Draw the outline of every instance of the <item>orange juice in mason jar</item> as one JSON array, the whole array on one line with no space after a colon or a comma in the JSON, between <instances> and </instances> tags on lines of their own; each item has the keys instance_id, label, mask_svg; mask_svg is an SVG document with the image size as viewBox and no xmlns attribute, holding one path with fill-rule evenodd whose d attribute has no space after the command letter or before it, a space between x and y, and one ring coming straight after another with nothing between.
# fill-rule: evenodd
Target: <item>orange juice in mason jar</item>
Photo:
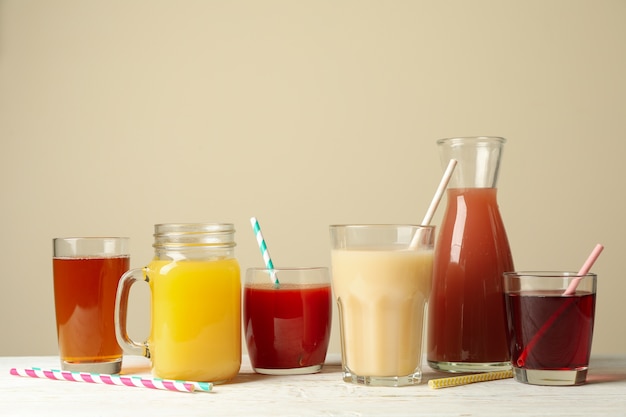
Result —
<instances>
[{"instance_id":1,"label":"orange juice in mason jar","mask_svg":"<svg viewBox=\"0 0 626 417\"><path fill-rule=\"evenodd\" d=\"M234 256L234 227L230 224L164 224L155 226L155 257L146 268L131 270L120 279L116 303L116 327L118 343L129 350L138 352L151 359L153 375L167 379L219 382L229 381L238 373L241 362L241 297L240 268ZM128 337L125 324L126 302L131 285L139 279L149 283L152 297L151 306L151 331L147 342L137 343Z\"/></svg>"}]
</instances>

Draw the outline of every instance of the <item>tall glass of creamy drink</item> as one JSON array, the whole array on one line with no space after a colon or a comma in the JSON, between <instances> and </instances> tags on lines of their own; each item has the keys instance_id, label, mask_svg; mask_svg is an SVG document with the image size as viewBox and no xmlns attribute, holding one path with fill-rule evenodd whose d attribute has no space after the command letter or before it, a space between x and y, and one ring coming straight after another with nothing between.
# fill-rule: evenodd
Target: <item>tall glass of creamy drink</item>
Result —
<instances>
[{"instance_id":1,"label":"tall glass of creamy drink","mask_svg":"<svg viewBox=\"0 0 626 417\"><path fill-rule=\"evenodd\" d=\"M369 385L386 386L401 386L421 383L422 374L421 365L424 311L431 289L435 227L412 225L331 225L330 229L331 241L332 285L338 307L341 336L343 379L347 382Z\"/></svg>"}]
</instances>

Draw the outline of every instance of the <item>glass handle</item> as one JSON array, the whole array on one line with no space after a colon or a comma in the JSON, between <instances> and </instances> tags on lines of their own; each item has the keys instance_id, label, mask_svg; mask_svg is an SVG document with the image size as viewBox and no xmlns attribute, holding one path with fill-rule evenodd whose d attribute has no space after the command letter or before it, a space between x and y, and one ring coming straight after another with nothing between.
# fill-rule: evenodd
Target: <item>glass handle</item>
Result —
<instances>
[{"instance_id":1,"label":"glass handle","mask_svg":"<svg viewBox=\"0 0 626 417\"><path fill-rule=\"evenodd\" d=\"M131 287L136 281L148 282L148 278L146 272L146 268L138 268L127 271L120 279L117 290L115 305L114 319L117 342L124 350L150 358L150 352L147 342L139 343L131 339L127 332L127 316L128 300Z\"/></svg>"}]
</instances>

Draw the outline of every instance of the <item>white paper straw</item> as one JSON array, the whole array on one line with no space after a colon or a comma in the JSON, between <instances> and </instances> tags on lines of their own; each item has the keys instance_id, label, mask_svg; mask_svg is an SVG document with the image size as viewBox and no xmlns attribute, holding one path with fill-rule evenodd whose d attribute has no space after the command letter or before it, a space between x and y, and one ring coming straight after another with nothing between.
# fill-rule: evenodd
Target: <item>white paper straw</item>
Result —
<instances>
[{"instance_id":1,"label":"white paper straw","mask_svg":"<svg viewBox=\"0 0 626 417\"><path fill-rule=\"evenodd\" d=\"M427 211L425 216L420 224L425 226L429 225L440 202L450 180L453 172L457 164L457 160L451 159L442 177L438 187ZM409 246L412 250L417 247L420 236L419 230L413 237Z\"/></svg>"},{"instance_id":2,"label":"white paper straw","mask_svg":"<svg viewBox=\"0 0 626 417\"><path fill-rule=\"evenodd\" d=\"M429 225L440 202L448 184L451 178L453 172L457 164L457 160L451 159L444 173L439 185L428 209L420 225Z\"/></svg>"}]
</instances>

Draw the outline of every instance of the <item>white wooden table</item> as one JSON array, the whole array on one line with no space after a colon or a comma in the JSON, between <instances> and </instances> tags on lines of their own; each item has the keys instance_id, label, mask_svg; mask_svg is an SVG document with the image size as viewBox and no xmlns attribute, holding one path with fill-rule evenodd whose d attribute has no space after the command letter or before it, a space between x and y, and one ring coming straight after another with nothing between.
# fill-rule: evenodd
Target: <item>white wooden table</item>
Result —
<instances>
[{"instance_id":1,"label":"white wooden table","mask_svg":"<svg viewBox=\"0 0 626 417\"><path fill-rule=\"evenodd\" d=\"M428 387L427 380L447 376L427 369L422 385L399 388L371 387L343 383L336 355L320 374L300 376L263 376L252 372L246 358L238 377L230 383L216 386L211 393L188 393L17 377L9 374L11 367L22 368L35 367L59 369L57 357L0 357L0 416L104 416L108 417L127 416L264 416L395 416L418 415L457 416L603 416L626 416L626 356L593 357L587 385L575 387L546 387L525 385L508 379L435 390ZM123 373L149 375L148 362L141 357L124 357Z\"/></svg>"}]
</instances>

